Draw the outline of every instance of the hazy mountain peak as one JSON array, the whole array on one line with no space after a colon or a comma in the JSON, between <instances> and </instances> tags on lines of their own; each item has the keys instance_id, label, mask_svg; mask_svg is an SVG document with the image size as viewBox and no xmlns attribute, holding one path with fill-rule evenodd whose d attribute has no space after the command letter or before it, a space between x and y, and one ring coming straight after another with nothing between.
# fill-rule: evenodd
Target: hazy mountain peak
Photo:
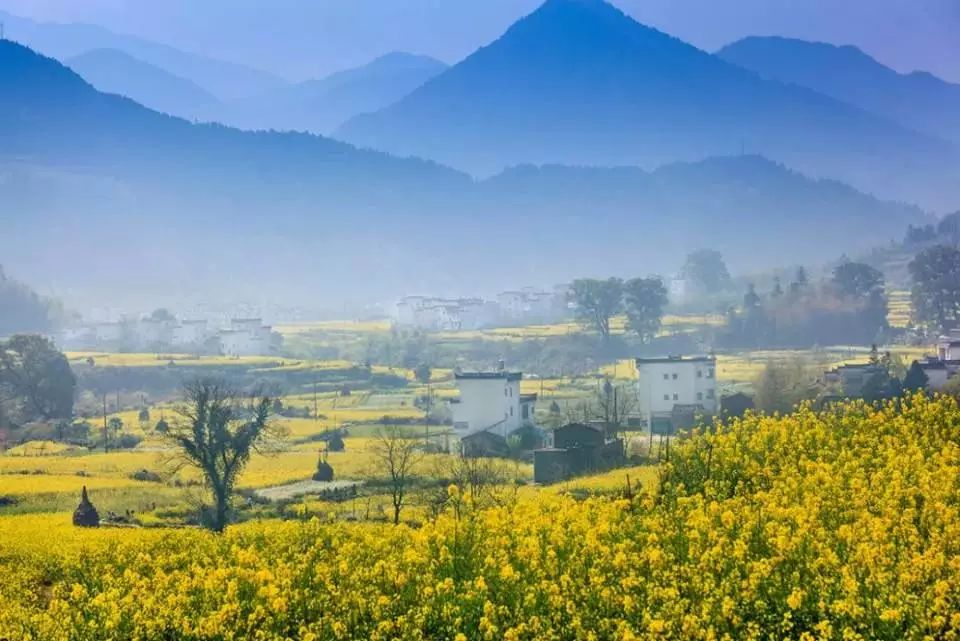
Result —
<instances>
[{"instance_id":1,"label":"hazy mountain peak","mask_svg":"<svg viewBox=\"0 0 960 641\"><path fill-rule=\"evenodd\" d=\"M716 54L731 63L753 71L767 78L803 86L885 117L922 132L960 142L960 85L948 83L926 72L900 73L882 64L855 46L806 41L776 36L754 36L737 41L721 49Z\"/></svg>"},{"instance_id":2,"label":"hazy mountain peak","mask_svg":"<svg viewBox=\"0 0 960 641\"><path fill-rule=\"evenodd\" d=\"M362 66L340 71L324 78L311 80L263 93L248 100L236 101L226 116L231 123L248 128L271 128L281 130L304 130L325 135L353 116L378 110L395 102L447 68L447 64L427 56L395 51L383 55Z\"/></svg>"},{"instance_id":3,"label":"hazy mountain peak","mask_svg":"<svg viewBox=\"0 0 960 641\"><path fill-rule=\"evenodd\" d=\"M377 57L365 66L377 65L400 66L434 66L440 68L444 68L448 65L430 56L400 51L392 51Z\"/></svg>"},{"instance_id":4,"label":"hazy mountain peak","mask_svg":"<svg viewBox=\"0 0 960 641\"><path fill-rule=\"evenodd\" d=\"M176 116L204 119L213 118L218 101L214 96L191 81L171 73L161 68L141 60L119 49L103 48L90 51L64 61L73 69L100 91L126 96L147 107Z\"/></svg>"}]
</instances>

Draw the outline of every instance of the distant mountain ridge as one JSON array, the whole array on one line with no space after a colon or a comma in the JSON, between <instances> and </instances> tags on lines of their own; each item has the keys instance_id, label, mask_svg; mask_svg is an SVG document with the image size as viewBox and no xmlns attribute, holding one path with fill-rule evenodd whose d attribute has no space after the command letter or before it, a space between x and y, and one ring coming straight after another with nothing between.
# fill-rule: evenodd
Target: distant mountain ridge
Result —
<instances>
[{"instance_id":1,"label":"distant mountain ridge","mask_svg":"<svg viewBox=\"0 0 960 641\"><path fill-rule=\"evenodd\" d=\"M98 92L70 69L13 42L0 41L0 200L5 214L0 256L58 292L89 296L108 306L117 292L140 297L144 304L258 296L295 300L320 296L384 298L412 289L478 291L524 282L563 281L583 274L670 272L687 249L702 245L723 250L732 266L743 268L826 259L901 235L907 224L927 221L917 208L877 200L838 183L815 181L754 155L669 165L651 173L632 168L516 167L480 183L457 171L425 161L398 158L313 135L245 132L218 125L195 124L151 111L128 99Z\"/></svg>"},{"instance_id":2,"label":"distant mountain ridge","mask_svg":"<svg viewBox=\"0 0 960 641\"><path fill-rule=\"evenodd\" d=\"M94 86L98 91L123 95L147 107L171 115L203 120L213 119L221 103L214 96L191 81L172 74L160 68L137 59L122 51L114 49L96 49L66 60L66 64Z\"/></svg>"},{"instance_id":3,"label":"distant mountain ridge","mask_svg":"<svg viewBox=\"0 0 960 641\"><path fill-rule=\"evenodd\" d=\"M348 142L397 154L423 156L483 176L514 164L625 165L652 167L665 163L747 151L775 158L810 175L837 178L876 193L937 207L960 198L956 168L960 152L953 146L808 89L768 80L637 22L603 0L548 0L537 11L515 23L497 40L463 60L390 107L349 121L334 134Z\"/></svg>"},{"instance_id":4,"label":"distant mountain ridge","mask_svg":"<svg viewBox=\"0 0 960 641\"><path fill-rule=\"evenodd\" d=\"M135 58L190 81L221 99L228 100L251 95L285 84L285 81L271 74L238 64L181 51L172 47L127 35L115 33L100 26L76 23L66 24L34 21L0 11L0 18L5 24L6 37L60 60L65 60L97 49L114 49L122 51Z\"/></svg>"},{"instance_id":5,"label":"distant mountain ridge","mask_svg":"<svg viewBox=\"0 0 960 641\"><path fill-rule=\"evenodd\" d=\"M765 77L806 87L888 118L921 132L960 142L960 85L948 83L926 72L899 73L881 64L854 46L843 46L778 37L749 37L730 44L717 52L718 56L732 63L754 71Z\"/></svg>"},{"instance_id":6,"label":"distant mountain ridge","mask_svg":"<svg viewBox=\"0 0 960 641\"><path fill-rule=\"evenodd\" d=\"M235 101L226 107L223 116L226 123L248 129L296 130L327 134L353 116L378 110L395 102L446 69L447 65L433 58L401 52L393 52L382 56L363 66L335 73L327 77L273 89L249 98Z\"/></svg>"}]
</instances>

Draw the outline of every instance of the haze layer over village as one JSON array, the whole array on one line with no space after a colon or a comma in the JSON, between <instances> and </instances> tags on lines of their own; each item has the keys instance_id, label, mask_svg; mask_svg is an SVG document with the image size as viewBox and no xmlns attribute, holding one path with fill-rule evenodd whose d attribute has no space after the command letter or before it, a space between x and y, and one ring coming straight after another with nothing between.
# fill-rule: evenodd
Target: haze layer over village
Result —
<instances>
[{"instance_id":1,"label":"haze layer over village","mask_svg":"<svg viewBox=\"0 0 960 641\"><path fill-rule=\"evenodd\" d=\"M544 639L953 639L960 634L960 48L960 9L955 2L708 0L392 0L248 2L0 0L0 640Z\"/></svg>"}]
</instances>

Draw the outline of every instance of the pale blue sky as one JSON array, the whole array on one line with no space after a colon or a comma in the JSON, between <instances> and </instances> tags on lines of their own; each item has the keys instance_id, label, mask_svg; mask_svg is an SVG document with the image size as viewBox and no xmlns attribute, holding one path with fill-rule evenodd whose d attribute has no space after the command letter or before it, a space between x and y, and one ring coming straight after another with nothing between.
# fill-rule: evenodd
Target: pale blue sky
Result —
<instances>
[{"instance_id":1,"label":"pale blue sky","mask_svg":"<svg viewBox=\"0 0 960 641\"><path fill-rule=\"evenodd\" d=\"M453 63L496 37L517 18L533 10L541 0L0 0L0 8L34 19L89 22L193 51L252 65L294 79L323 75L331 71L359 64L390 50L403 50L431 55ZM901 70L925 69L960 83L960 0L614 0L617 5L638 19L710 51L745 35L781 35L859 46L885 63Z\"/></svg>"}]
</instances>

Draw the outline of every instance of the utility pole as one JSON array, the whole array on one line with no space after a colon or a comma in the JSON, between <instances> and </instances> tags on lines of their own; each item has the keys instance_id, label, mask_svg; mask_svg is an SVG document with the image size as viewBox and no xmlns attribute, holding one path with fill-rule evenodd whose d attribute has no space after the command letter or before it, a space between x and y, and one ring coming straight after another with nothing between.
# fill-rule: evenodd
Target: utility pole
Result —
<instances>
[{"instance_id":1,"label":"utility pole","mask_svg":"<svg viewBox=\"0 0 960 641\"><path fill-rule=\"evenodd\" d=\"M104 391L102 398L103 420L103 428L104 448L105 454L108 450L108 435L107 412L107 395Z\"/></svg>"}]
</instances>

